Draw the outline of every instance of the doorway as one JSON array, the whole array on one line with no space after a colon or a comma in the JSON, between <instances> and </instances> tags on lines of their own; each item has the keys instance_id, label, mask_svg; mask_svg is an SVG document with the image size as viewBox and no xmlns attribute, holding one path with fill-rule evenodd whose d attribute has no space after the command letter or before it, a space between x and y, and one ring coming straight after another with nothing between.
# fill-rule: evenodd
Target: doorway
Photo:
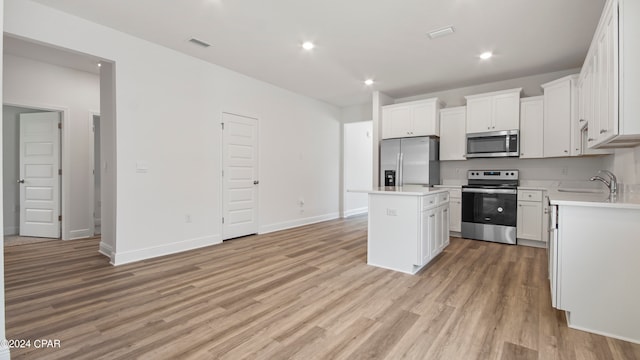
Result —
<instances>
[{"instance_id":1,"label":"doorway","mask_svg":"<svg viewBox=\"0 0 640 360\"><path fill-rule=\"evenodd\" d=\"M227 113L223 113L222 126L222 194L223 203L222 210L222 236L224 240L258 233L258 200L259 190L258 167L258 119Z\"/></svg>"},{"instance_id":2,"label":"doorway","mask_svg":"<svg viewBox=\"0 0 640 360\"><path fill-rule=\"evenodd\" d=\"M4 235L13 239L18 236L24 239L31 238L50 238L59 239L61 234L61 221L60 152L61 137L59 126L62 116L62 112L14 106L3 106L3 156L4 226Z\"/></svg>"},{"instance_id":3,"label":"doorway","mask_svg":"<svg viewBox=\"0 0 640 360\"><path fill-rule=\"evenodd\" d=\"M90 118L92 133L90 136L90 151L92 154L91 158L92 166L93 188L91 202L93 210L93 219L94 229L93 233L95 237L101 234L101 176L100 135L100 115L97 113L91 113L91 118Z\"/></svg>"}]
</instances>

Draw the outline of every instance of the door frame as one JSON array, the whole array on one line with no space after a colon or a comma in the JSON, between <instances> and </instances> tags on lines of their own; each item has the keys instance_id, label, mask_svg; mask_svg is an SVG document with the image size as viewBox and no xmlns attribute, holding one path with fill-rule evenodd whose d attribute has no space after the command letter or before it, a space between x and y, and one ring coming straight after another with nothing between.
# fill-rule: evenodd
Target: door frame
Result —
<instances>
[{"instance_id":1,"label":"door frame","mask_svg":"<svg viewBox=\"0 0 640 360\"><path fill-rule=\"evenodd\" d=\"M90 182L90 193L88 199L90 206L92 210L92 237L96 237L95 214L95 170L94 172L96 166L95 161L95 132L93 128L93 120L95 116L100 117L100 112L93 110L89 110L89 115L88 119L89 123L89 132L88 136L89 140L88 142L90 157L89 162L90 166L89 173L89 177L94 180Z\"/></svg>"},{"instance_id":2,"label":"door frame","mask_svg":"<svg viewBox=\"0 0 640 360\"><path fill-rule=\"evenodd\" d=\"M256 120L257 134L257 144L256 144L258 151L257 167L256 171L258 175L258 181L262 178L260 163L260 121L258 116L231 111L223 111L220 113L219 126L219 138L220 150L219 154L220 168L219 176L220 181L219 186L220 212L219 221L220 219L220 240L225 241L224 226L222 220L224 216L224 180L222 175L225 168L224 153L224 132L221 125L224 123L224 115L226 114L248 118L254 119ZM258 187L257 208L257 219L256 219L258 230L257 234L261 234L260 227L260 207L261 201L260 199L262 191Z\"/></svg>"},{"instance_id":3,"label":"door frame","mask_svg":"<svg viewBox=\"0 0 640 360\"><path fill-rule=\"evenodd\" d=\"M65 240L69 240L70 218L68 212L70 201L70 192L71 188L70 179L66 174L70 166L70 126L66 126L69 122L68 120L69 108L61 106L46 104L23 103L12 101L5 101L2 105L19 107L45 111L56 112L60 113L60 120L62 127L60 134L60 167L62 171L60 182L60 189L58 189L61 201L61 206L60 213L62 217L61 226L61 234L59 239Z\"/></svg>"}]
</instances>

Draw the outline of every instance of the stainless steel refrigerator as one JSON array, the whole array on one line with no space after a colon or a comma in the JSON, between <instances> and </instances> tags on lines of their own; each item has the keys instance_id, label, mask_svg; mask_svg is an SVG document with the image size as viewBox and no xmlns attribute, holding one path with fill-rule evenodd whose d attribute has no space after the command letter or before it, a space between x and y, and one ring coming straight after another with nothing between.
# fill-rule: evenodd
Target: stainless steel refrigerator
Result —
<instances>
[{"instance_id":1,"label":"stainless steel refrigerator","mask_svg":"<svg viewBox=\"0 0 640 360\"><path fill-rule=\"evenodd\" d=\"M380 154L380 186L426 185L435 185L440 183L439 142L438 138L426 137L415 137L413 138L389 139L381 141Z\"/></svg>"}]
</instances>

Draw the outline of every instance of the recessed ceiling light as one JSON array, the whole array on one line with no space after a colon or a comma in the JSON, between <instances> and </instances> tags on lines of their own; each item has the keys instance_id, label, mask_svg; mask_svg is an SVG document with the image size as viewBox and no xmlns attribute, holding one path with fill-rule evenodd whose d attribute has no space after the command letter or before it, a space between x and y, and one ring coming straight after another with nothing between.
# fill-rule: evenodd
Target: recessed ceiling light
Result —
<instances>
[{"instance_id":1,"label":"recessed ceiling light","mask_svg":"<svg viewBox=\"0 0 640 360\"><path fill-rule=\"evenodd\" d=\"M98 62L97 65L99 67L101 67L102 66L101 62Z\"/></svg>"},{"instance_id":2,"label":"recessed ceiling light","mask_svg":"<svg viewBox=\"0 0 640 360\"><path fill-rule=\"evenodd\" d=\"M308 41L302 44L303 49L308 50L312 50L315 46L312 42Z\"/></svg>"},{"instance_id":3,"label":"recessed ceiling light","mask_svg":"<svg viewBox=\"0 0 640 360\"><path fill-rule=\"evenodd\" d=\"M492 57L493 56L492 52L485 52L480 55L480 57L481 59L486 60Z\"/></svg>"},{"instance_id":4,"label":"recessed ceiling light","mask_svg":"<svg viewBox=\"0 0 640 360\"><path fill-rule=\"evenodd\" d=\"M428 36L432 39L452 34L454 33L454 29L452 26L449 26L445 27L433 30L428 33Z\"/></svg>"},{"instance_id":5,"label":"recessed ceiling light","mask_svg":"<svg viewBox=\"0 0 640 360\"><path fill-rule=\"evenodd\" d=\"M369 86L373 85L374 81L373 79L366 79L364 82L365 85Z\"/></svg>"}]
</instances>

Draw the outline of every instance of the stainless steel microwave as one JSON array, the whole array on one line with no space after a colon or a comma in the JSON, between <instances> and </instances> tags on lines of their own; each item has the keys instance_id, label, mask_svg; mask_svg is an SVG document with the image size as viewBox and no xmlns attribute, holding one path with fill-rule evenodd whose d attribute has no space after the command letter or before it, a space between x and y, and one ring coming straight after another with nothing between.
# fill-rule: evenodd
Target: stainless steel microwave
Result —
<instances>
[{"instance_id":1,"label":"stainless steel microwave","mask_svg":"<svg viewBox=\"0 0 640 360\"><path fill-rule=\"evenodd\" d=\"M480 158L503 157L519 157L519 130L509 130L505 131L488 132L467 134L466 139L466 146L467 158Z\"/></svg>"}]
</instances>

